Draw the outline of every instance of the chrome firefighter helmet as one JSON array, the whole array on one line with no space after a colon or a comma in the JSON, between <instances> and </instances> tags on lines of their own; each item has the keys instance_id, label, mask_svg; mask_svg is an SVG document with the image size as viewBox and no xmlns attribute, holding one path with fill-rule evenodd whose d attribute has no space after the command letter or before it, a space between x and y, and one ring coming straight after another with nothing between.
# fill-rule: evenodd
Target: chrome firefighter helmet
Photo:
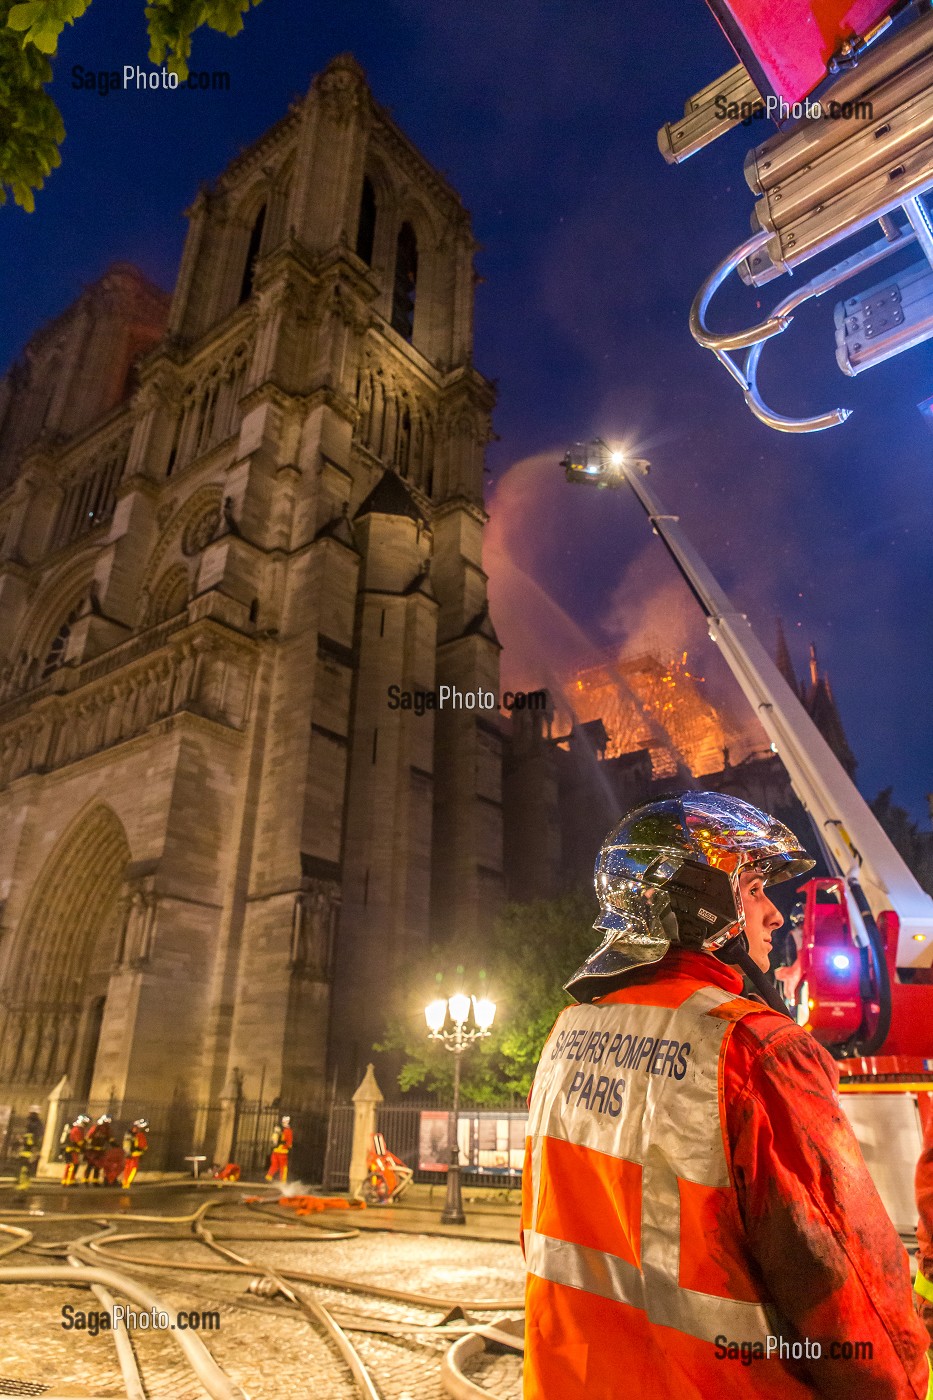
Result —
<instances>
[{"instance_id":1,"label":"chrome firefighter helmet","mask_svg":"<svg viewBox=\"0 0 933 1400\"><path fill-rule=\"evenodd\" d=\"M104 1125L109 1124L113 1121L111 1115L107 1114L103 1114L97 1118L97 1125Z\"/></svg>"},{"instance_id":2,"label":"chrome firefighter helmet","mask_svg":"<svg viewBox=\"0 0 933 1400\"><path fill-rule=\"evenodd\" d=\"M595 925L606 937L565 986L578 1001L589 1001L607 989L607 980L638 966L658 962L672 945L712 953L745 931L738 883L741 869L750 865L761 871L769 885L803 874L815 864L791 831L781 822L737 797L711 792L689 792L656 800L634 810L608 834L598 854L594 879L601 910Z\"/></svg>"},{"instance_id":3,"label":"chrome firefighter helmet","mask_svg":"<svg viewBox=\"0 0 933 1400\"><path fill-rule=\"evenodd\" d=\"M138 1128L144 1131L149 1130L149 1123L147 1119L143 1118L137 1118L132 1124L133 1129Z\"/></svg>"},{"instance_id":4,"label":"chrome firefighter helmet","mask_svg":"<svg viewBox=\"0 0 933 1400\"><path fill-rule=\"evenodd\" d=\"M78 1115L74 1121L76 1125L87 1125L91 1120L87 1114L81 1114Z\"/></svg>"}]
</instances>

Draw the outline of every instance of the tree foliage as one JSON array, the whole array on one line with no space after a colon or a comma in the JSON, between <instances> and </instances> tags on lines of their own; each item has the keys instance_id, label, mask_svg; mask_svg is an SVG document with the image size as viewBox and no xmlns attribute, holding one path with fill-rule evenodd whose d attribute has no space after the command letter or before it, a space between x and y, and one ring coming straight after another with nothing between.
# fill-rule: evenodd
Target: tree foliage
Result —
<instances>
[{"instance_id":1,"label":"tree foliage","mask_svg":"<svg viewBox=\"0 0 933 1400\"><path fill-rule=\"evenodd\" d=\"M47 175L60 163L59 145L66 135L58 108L43 88L52 78L51 66L44 52L7 26L10 9L29 9L24 5L11 6L10 0L0 0L0 203L5 203L8 189L18 205L31 212L34 208L34 190L41 188Z\"/></svg>"},{"instance_id":2,"label":"tree foliage","mask_svg":"<svg viewBox=\"0 0 933 1400\"><path fill-rule=\"evenodd\" d=\"M49 59L55 56L63 29L85 14L92 0L0 0L0 204L5 203L9 193L17 204L31 213L35 208L34 195L60 161L60 146L66 134L59 109L45 88L53 76ZM151 0L145 6L151 61L178 75L180 82L187 78L192 34L202 26L233 37L243 28L243 15L261 0Z\"/></svg>"},{"instance_id":3,"label":"tree foliage","mask_svg":"<svg viewBox=\"0 0 933 1400\"><path fill-rule=\"evenodd\" d=\"M596 909L592 893L580 892L553 899L506 906L498 919L486 955L465 956L460 970L449 968L435 975L436 995L447 996L462 984L466 990L487 992L497 1001L497 1015L492 1035L474 1045L462 1058L462 1092L466 1101L497 1104L510 1095L528 1095L542 1046L560 1010L572 1001L562 986L599 941L592 927ZM453 1056L428 1038L421 1010L392 1020L377 1050L393 1053L402 1060L398 1081L403 1092L419 1087L427 1091L449 1092L453 1079ZM435 963L444 958L435 950Z\"/></svg>"}]
</instances>

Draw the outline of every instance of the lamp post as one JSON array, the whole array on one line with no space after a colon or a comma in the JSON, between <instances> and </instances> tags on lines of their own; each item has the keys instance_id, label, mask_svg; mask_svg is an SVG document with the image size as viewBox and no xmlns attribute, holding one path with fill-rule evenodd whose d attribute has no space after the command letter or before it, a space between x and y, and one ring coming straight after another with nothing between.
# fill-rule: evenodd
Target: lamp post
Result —
<instances>
[{"instance_id":1,"label":"lamp post","mask_svg":"<svg viewBox=\"0 0 933 1400\"><path fill-rule=\"evenodd\" d=\"M447 1224L465 1224L465 1218L462 1205L459 1152L457 1136L461 1070L461 1058L465 1050L477 1040L489 1036L495 1015L496 1004L488 998L471 997L459 991L447 999L438 999L425 1008L425 1016L429 1031L429 1038L440 1041L455 1056L454 1071L453 1106L448 1122L448 1167L446 1199L440 1222ZM468 1025L472 1009L473 1026ZM448 1017L451 1025L447 1027Z\"/></svg>"}]
</instances>

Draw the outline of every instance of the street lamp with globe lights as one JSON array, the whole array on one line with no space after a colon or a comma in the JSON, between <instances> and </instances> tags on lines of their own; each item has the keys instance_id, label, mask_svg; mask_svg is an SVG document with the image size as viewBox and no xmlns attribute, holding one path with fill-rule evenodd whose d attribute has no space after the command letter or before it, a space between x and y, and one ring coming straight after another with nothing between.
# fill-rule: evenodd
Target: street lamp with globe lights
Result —
<instances>
[{"instance_id":1,"label":"street lamp with globe lights","mask_svg":"<svg viewBox=\"0 0 933 1400\"><path fill-rule=\"evenodd\" d=\"M448 1224L465 1224L462 1203L459 1152L457 1133L462 1053L475 1041L490 1035L497 1004L487 997L476 998L459 991L446 1000L437 999L424 1008L430 1039L439 1041L455 1056L454 1067L453 1106L448 1122L448 1167L446 1199L440 1222ZM471 1010L473 1024L468 1026ZM452 1026L447 1028L448 1017Z\"/></svg>"}]
</instances>

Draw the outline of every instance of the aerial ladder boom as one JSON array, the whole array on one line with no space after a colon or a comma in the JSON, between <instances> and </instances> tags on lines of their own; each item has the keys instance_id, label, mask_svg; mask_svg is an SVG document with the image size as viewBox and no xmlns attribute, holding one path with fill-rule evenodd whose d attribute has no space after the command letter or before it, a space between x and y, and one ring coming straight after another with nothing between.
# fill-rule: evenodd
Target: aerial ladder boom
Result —
<instances>
[{"instance_id":1,"label":"aerial ladder boom","mask_svg":"<svg viewBox=\"0 0 933 1400\"><path fill-rule=\"evenodd\" d=\"M707 618L710 636L719 649L784 764L793 787L840 874L860 887L875 922L883 912L893 910L900 919L896 963L899 968L927 968L933 960L933 899L920 886L839 761L753 631L747 617L736 609L679 525L679 518L667 512L646 482L648 463L611 452L599 443L601 485L619 485L628 482ZM863 922L855 909L851 911L856 924Z\"/></svg>"}]
</instances>

